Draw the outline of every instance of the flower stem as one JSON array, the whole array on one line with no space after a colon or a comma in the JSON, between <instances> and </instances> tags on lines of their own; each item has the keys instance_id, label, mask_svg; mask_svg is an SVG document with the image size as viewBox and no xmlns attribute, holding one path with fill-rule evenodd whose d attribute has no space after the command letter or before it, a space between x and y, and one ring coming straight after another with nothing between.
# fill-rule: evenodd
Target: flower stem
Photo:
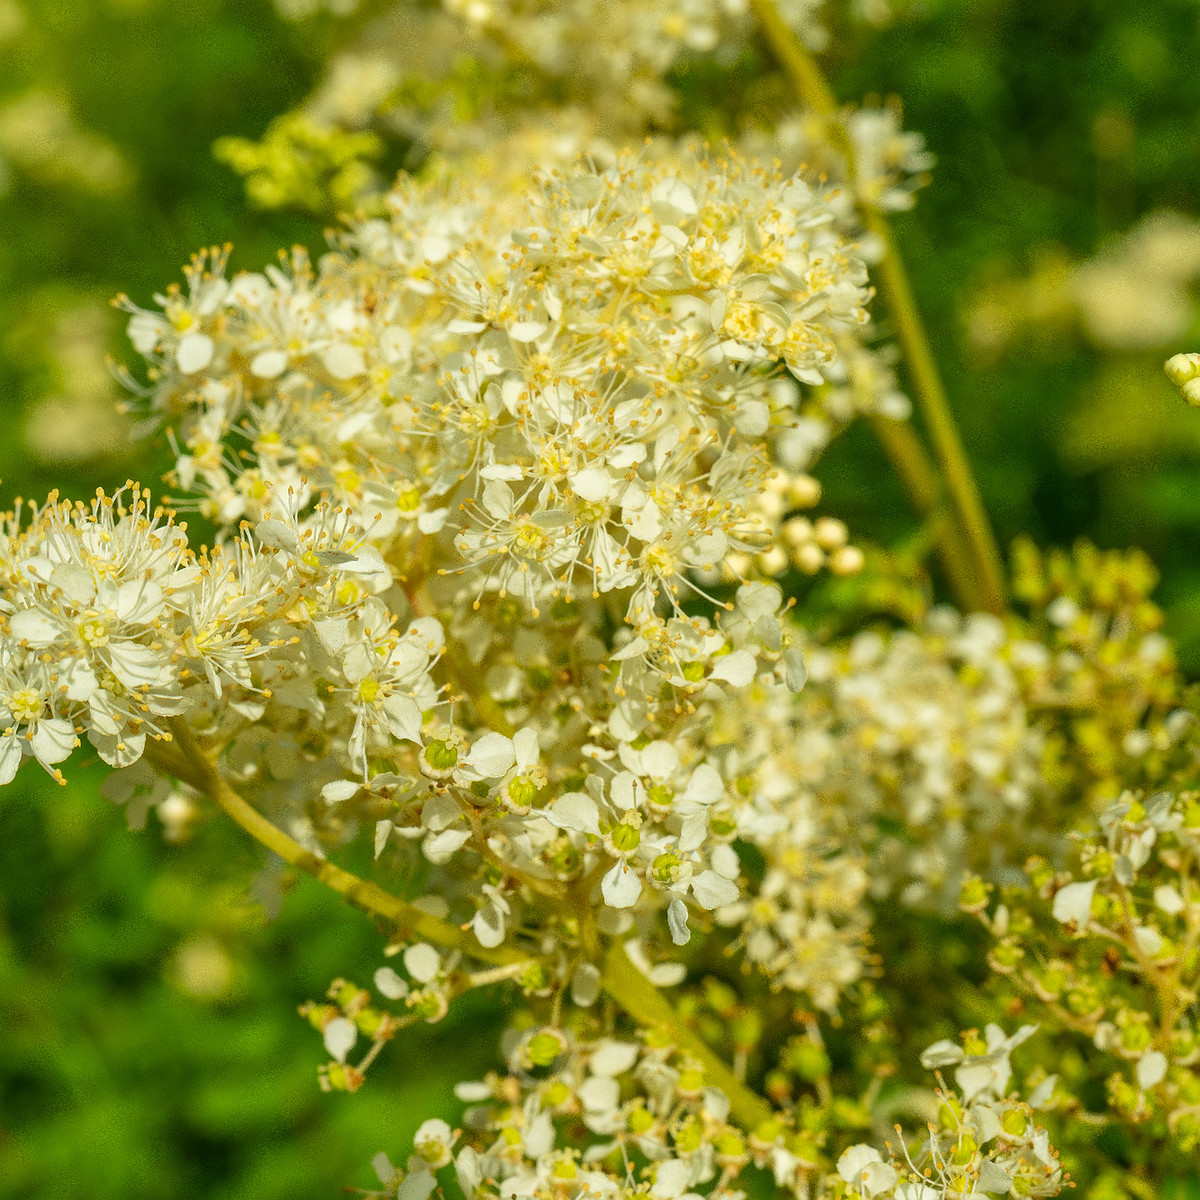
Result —
<instances>
[{"instance_id":1,"label":"flower stem","mask_svg":"<svg viewBox=\"0 0 1200 1200\"><path fill-rule=\"evenodd\" d=\"M950 540L939 539L939 549L952 586L960 593L965 571L975 582L966 594L956 595L961 604L1001 614L1004 609L1004 572L998 549L952 415L943 384L905 270L887 222L879 212L864 205L860 213L865 230L880 240L886 250L874 273L891 314L916 401L932 441L934 454L944 478L947 495L966 544L970 560L951 567L948 557L957 551ZM748 0L770 48L790 80L799 100L829 120L829 133L846 160L852 181L854 174L853 147L838 114L838 104L817 63L780 17L773 0ZM904 466L892 459L903 476Z\"/></svg>"},{"instance_id":2,"label":"flower stem","mask_svg":"<svg viewBox=\"0 0 1200 1200\"><path fill-rule=\"evenodd\" d=\"M442 660L452 682L470 702L480 720L490 729L507 737L512 737L515 731L500 705L482 684L482 670L472 662L466 648L450 634L447 622L442 622L444 633L444 651ZM403 589L410 606L418 616L436 616L437 607L429 593L426 580L430 567L431 543L427 535L418 540L412 552L412 561L406 564L406 573L400 576Z\"/></svg>"},{"instance_id":3,"label":"flower stem","mask_svg":"<svg viewBox=\"0 0 1200 1200\"><path fill-rule=\"evenodd\" d=\"M689 1029L662 994L632 963L619 940L613 940L602 963L601 986L623 1009L641 1025L666 1031L675 1046L701 1062L708 1082L722 1090L730 1102L732 1114L747 1131L751 1132L775 1114L768 1102L745 1085L696 1033Z\"/></svg>"},{"instance_id":4,"label":"flower stem","mask_svg":"<svg viewBox=\"0 0 1200 1200\"><path fill-rule=\"evenodd\" d=\"M987 608L981 597L976 577L970 567L971 557L963 545L957 525L946 508L939 478L922 444L909 424L878 414L872 414L868 419L878 439L899 477L913 509L919 517L928 520L928 535L932 539L952 594L965 612Z\"/></svg>"}]
</instances>

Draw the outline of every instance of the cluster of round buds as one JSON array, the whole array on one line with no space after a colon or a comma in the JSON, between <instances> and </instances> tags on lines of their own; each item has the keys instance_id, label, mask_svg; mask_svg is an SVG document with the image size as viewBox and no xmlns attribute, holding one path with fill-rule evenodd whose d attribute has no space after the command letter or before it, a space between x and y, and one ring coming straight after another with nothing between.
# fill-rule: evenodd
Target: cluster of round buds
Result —
<instances>
[{"instance_id":1,"label":"cluster of round buds","mask_svg":"<svg viewBox=\"0 0 1200 1200\"><path fill-rule=\"evenodd\" d=\"M1002 888L1000 903L993 903L992 889L976 878L967 879L959 904L979 916L996 940L988 956L994 972L1038 1011L1049 1027L1085 1033L1110 1069L1109 1100L1117 1119L1146 1128L1151 1139L1164 1140L1188 1155L1200 1142L1200 1036L1192 1006L1200 983L1197 931L1200 927L1200 885L1196 866L1200 843L1200 800L1195 793L1159 793L1147 797L1130 794L1104 812L1097 833L1079 838L1078 867L1072 872L1057 872L1041 858L1029 861L1026 886Z\"/></svg>"},{"instance_id":2,"label":"cluster of round buds","mask_svg":"<svg viewBox=\"0 0 1200 1200\"><path fill-rule=\"evenodd\" d=\"M1174 356L1167 361L1164 368L1169 378L1180 390L1185 400L1194 407L1200 407L1200 354L1192 353L1181 353Z\"/></svg>"},{"instance_id":3,"label":"cluster of round buds","mask_svg":"<svg viewBox=\"0 0 1200 1200\"><path fill-rule=\"evenodd\" d=\"M811 576L826 567L838 575L853 574L862 569L864 558L861 550L848 544L849 534L844 523L833 517L825 516L812 520L802 514L820 501L820 484L810 475L777 469L766 479L762 488L750 501L756 524L766 533L766 547L756 553L737 551L728 556L718 577L728 583L755 575L772 579L793 568Z\"/></svg>"}]
</instances>

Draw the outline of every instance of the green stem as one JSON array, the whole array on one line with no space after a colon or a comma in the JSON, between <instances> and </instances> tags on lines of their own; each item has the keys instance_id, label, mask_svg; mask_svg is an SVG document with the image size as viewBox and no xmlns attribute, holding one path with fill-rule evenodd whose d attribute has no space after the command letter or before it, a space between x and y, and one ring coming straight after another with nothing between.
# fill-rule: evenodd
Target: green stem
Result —
<instances>
[{"instance_id":1,"label":"green stem","mask_svg":"<svg viewBox=\"0 0 1200 1200\"><path fill-rule=\"evenodd\" d=\"M878 414L871 414L869 422L899 477L914 511L929 522L927 536L931 537L952 592L965 611L974 611L984 607L974 572L970 568L970 553L965 550L957 525L945 509L940 482L924 448L910 425Z\"/></svg>"},{"instance_id":2,"label":"green stem","mask_svg":"<svg viewBox=\"0 0 1200 1200\"><path fill-rule=\"evenodd\" d=\"M957 598L964 607L981 607L996 614L1004 612L1004 574L1001 558L957 429L937 366L901 259L886 220L878 211L864 207L861 213L864 228L882 242L886 253L873 271L894 323L897 340L903 353L915 400L927 427L950 500L970 554L970 572L975 578L975 585ZM838 103L815 61L782 20L772 0L748 0L763 33L801 102L829 119L829 134L845 158L852 183L854 176L853 147L838 114ZM951 568L947 556L953 550L949 542L938 542L952 587L963 578L962 566Z\"/></svg>"},{"instance_id":3,"label":"green stem","mask_svg":"<svg viewBox=\"0 0 1200 1200\"><path fill-rule=\"evenodd\" d=\"M601 973L601 986L627 1013L643 1026L664 1030L676 1047L702 1063L708 1082L722 1090L730 1101L732 1115L750 1133L775 1114L768 1102L745 1085L699 1036L687 1027L658 989L634 966L618 940L614 940L604 958Z\"/></svg>"},{"instance_id":4,"label":"green stem","mask_svg":"<svg viewBox=\"0 0 1200 1200\"><path fill-rule=\"evenodd\" d=\"M491 730L511 738L515 731L500 705L484 686L480 667L472 662L464 646L451 635L446 622L442 622L444 634L444 651L442 660L452 682L470 702L480 720ZM418 616L436 616L436 606L429 594L426 582L431 560L431 543L428 537L421 537L413 549L412 562L407 565L409 573L400 575L401 583L410 606Z\"/></svg>"}]
</instances>

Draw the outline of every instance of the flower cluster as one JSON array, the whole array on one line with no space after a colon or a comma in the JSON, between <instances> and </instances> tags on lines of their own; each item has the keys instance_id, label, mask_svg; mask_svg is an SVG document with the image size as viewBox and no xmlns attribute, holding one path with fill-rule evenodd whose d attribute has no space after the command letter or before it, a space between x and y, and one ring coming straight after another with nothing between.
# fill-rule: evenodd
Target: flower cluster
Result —
<instances>
[{"instance_id":1,"label":"flower cluster","mask_svg":"<svg viewBox=\"0 0 1200 1200\"><path fill-rule=\"evenodd\" d=\"M1154 789L1195 775L1198 732L1151 594L1156 575L1143 555L1015 547L1009 610L998 581L983 613L937 605L919 564L901 605L863 605L804 598L812 575L856 576L867 556L821 502L814 461L854 416L870 413L928 525L912 544L936 544L951 588L991 559L943 428L928 466L920 434L887 424L908 414L892 354L870 327L868 266L879 262L908 351L924 358L882 215L909 207L933 160L893 105L833 111L818 75L815 108L754 130L734 101L720 111L733 138L720 155L674 129L677 74L701 61L714 76L798 29L797 62L822 35L811 0L769 6L741 1L450 0L374 8L362 35L392 49L336 62L307 109L278 121L263 144L224 143L264 203L366 203L315 260L299 247L265 270L229 276L227 250L207 250L148 309L120 300L143 371L125 375L144 429L163 430L175 457L168 481L216 530L210 550L133 485L90 506L51 501L0 520L0 784L31 756L54 774L84 736L115 771L107 787L137 825L153 805L175 832L214 803L290 867L308 871L378 919L390 939L371 991L341 978L301 1011L325 1042L324 1089L353 1093L386 1043L415 1021L439 1022L465 991L497 985L522 996L497 1072L459 1087L463 1128L425 1120L403 1165L374 1161L386 1197L425 1200L453 1179L467 1199L743 1200L761 1171L798 1200L1056 1195L1069 1181L1034 1108L1079 1114L1079 1103L1040 1067L1015 1091L1010 1056L1037 1028L971 1030L955 1043L957 993L899 1030L884 952L895 934L951 947L954 900L985 923L1008 1016L1039 1006L1044 1026L1107 1058L1112 1114L1185 1156L1200 1142L1196 1036L1200 800ZM399 130L413 137L420 168L384 194L366 165ZM921 1066L953 1071L954 1087L922 1088L899 1060L931 1040ZM1200 356L1167 364L1189 400L1200 387ZM330 860L349 843L370 866L363 879ZM924 382L925 430L951 423ZM927 1126L882 1150L896 1117ZM876 553L884 588L902 556ZM1080 870L1061 870L1076 837Z\"/></svg>"},{"instance_id":2,"label":"flower cluster","mask_svg":"<svg viewBox=\"0 0 1200 1200\"><path fill-rule=\"evenodd\" d=\"M652 2L577 0L551 4L541 0L442 0L440 6L425 7L400 0L339 59L334 73L351 74L343 65L352 55L372 61L389 60L412 100L427 109L449 106L462 66L452 56L471 55L477 90L482 76L511 107L512 74L520 71L527 81L523 100L529 104L529 75L540 85L535 94L545 102L575 105L599 117L611 128L637 133L648 123L667 123L674 114L675 96L669 80L673 71L698 58L733 62L754 38L756 23L747 0L656 0ZM826 45L830 35L822 19L822 0L787 0L779 6L781 19L812 48ZM891 16L888 0L869 0L832 15L883 25ZM307 16L318 7L317 0L276 0L281 13L292 20ZM357 0L326 0L332 12L352 12ZM420 53L397 54L397 45L420 46ZM393 40L402 28L408 35L404 42ZM328 92L338 82L331 78L323 91Z\"/></svg>"},{"instance_id":3,"label":"flower cluster","mask_svg":"<svg viewBox=\"0 0 1200 1200\"><path fill-rule=\"evenodd\" d=\"M1024 1102L1008 1092L1012 1069L1009 1059L1012 1050L1037 1032L1034 1026L1023 1026L1010 1037L992 1023L981 1038L975 1030L964 1035L962 1046L947 1040L930 1046L921 1056L922 1065L930 1071L954 1065L956 1090L940 1090L937 1120L929 1123L927 1137L914 1154L904 1143L885 1160L878 1150L862 1144L849 1147L837 1162L838 1175L846 1186L834 1194L859 1196L866 1200L928 1200L948 1196L1012 1195L1026 1197L1053 1197L1070 1184L1045 1129L1034 1124L1032 1111L1046 1103L1053 1093L1057 1077L1047 1076Z\"/></svg>"},{"instance_id":4,"label":"flower cluster","mask_svg":"<svg viewBox=\"0 0 1200 1200\"><path fill-rule=\"evenodd\" d=\"M926 1137L911 1151L903 1139L889 1162L870 1144L830 1141L828 1132L796 1125L792 1113L779 1110L749 1129L731 1111L728 1096L706 1078L705 1066L665 1040L649 1037L636 1041L537 1025L507 1033L507 1071L458 1085L455 1093L468 1104L460 1130L439 1119L426 1120L417 1130L411 1154L400 1169L382 1152L373 1161L385 1195L403 1200L424 1200L451 1177L469 1200L495 1196L553 1195L647 1196L661 1200L687 1195L740 1196L755 1168L769 1171L777 1188L797 1197L893 1197L920 1200L953 1193L1055 1197L1068 1182L1045 1130L1034 1124L1033 1111L1053 1093L1055 1077L1047 1077L1024 1102L1010 1091L1010 1053L1035 1031L1028 1025L1007 1038L997 1026L964 1035L964 1045L939 1041L921 1056L928 1070L955 1065L956 1088L938 1092Z\"/></svg>"},{"instance_id":5,"label":"flower cluster","mask_svg":"<svg viewBox=\"0 0 1200 1200\"><path fill-rule=\"evenodd\" d=\"M169 740L169 721L176 716L215 705L227 691L266 697L291 675L300 630L323 612L336 619L345 608L330 567L353 568L356 560L341 538L290 534L289 549L275 555L250 539L197 555L188 548L185 527L150 506L149 493L130 485L110 498L101 492L90 506L51 498L46 505L6 514L0 534L0 568L5 584L0 635L1 702L6 714L0 752L0 779L11 781L23 756L32 756L59 778L55 765L67 758L83 733L108 764L123 768L141 757L148 738Z\"/></svg>"},{"instance_id":6,"label":"flower cluster","mask_svg":"<svg viewBox=\"0 0 1200 1200\"><path fill-rule=\"evenodd\" d=\"M1103 813L1097 833L1078 839L1078 865L1071 872L1059 871L1041 858L1026 865L1027 883L1002 889L1000 903L992 903L991 889L976 877L963 885L961 907L979 916L996 940L988 956L993 971L1041 1013L1047 1026L1079 1034L1090 1044L1093 1074L1108 1066L1108 1098L1113 1118L1135 1127L1164 1154L1169 1146L1189 1155L1200 1142L1200 1043L1195 1018L1200 920L1196 867L1200 838L1200 802L1194 792L1160 792L1150 796L1128 794Z\"/></svg>"},{"instance_id":7,"label":"flower cluster","mask_svg":"<svg viewBox=\"0 0 1200 1200\"><path fill-rule=\"evenodd\" d=\"M781 363L797 378L819 384L836 357L835 336L864 320L864 269L831 232L825 198L797 177L785 178L736 159L719 163L625 160L609 171L578 170L530 189L524 225L505 230L521 203L413 185L394 194L392 221L358 225L316 272L297 254L288 270L224 279L222 254L195 262L186 292L161 297L162 314L134 311L129 334L151 363L150 408L178 420L178 482L205 492L204 513L226 525L260 515L272 489L329 495L349 509L397 575L421 536L454 537L445 567L461 576L463 597L514 593L533 610L557 596L631 589L627 615L634 623L650 618L661 595L676 609L690 574L762 546L773 531L755 519L763 508L779 520L789 501L763 503L772 448L795 467L795 391L768 368ZM817 537L836 550L845 533Z\"/></svg>"}]
</instances>

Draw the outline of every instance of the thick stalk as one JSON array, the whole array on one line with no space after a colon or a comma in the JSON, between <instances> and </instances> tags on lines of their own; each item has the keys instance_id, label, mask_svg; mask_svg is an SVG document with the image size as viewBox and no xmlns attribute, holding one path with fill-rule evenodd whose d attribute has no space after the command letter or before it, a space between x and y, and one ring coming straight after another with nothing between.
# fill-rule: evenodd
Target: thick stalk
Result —
<instances>
[{"instance_id":1,"label":"thick stalk","mask_svg":"<svg viewBox=\"0 0 1200 1200\"><path fill-rule=\"evenodd\" d=\"M641 1025L666 1031L676 1047L700 1061L703 1065L708 1082L722 1090L730 1101L732 1114L746 1131L752 1131L775 1114L768 1102L745 1085L702 1039L685 1025L658 989L634 966L618 940L613 940L602 964L601 982L604 989L623 1009Z\"/></svg>"},{"instance_id":2,"label":"thick stalk","mask_svg":"<svg viewBox=\"0 0 1200 1200\"><path fill-rule=\"evenodd\" d=\"M970 554L970 568L977 581L973 595L959 595L960 603L1001 614L1004 608L1004 572L998 549L952 415L943 384L901 260L887 222L877 210L864 208L861 212L864 228L882 242L886 251L874 274L895 326L896 337L904 357L916 404L925 422L945 483L946 491ZM853 147L840 120L836 100L817 63L782 20L772 0L748 0L771 50L788 76L800 101L829 119L830 134L845 157L852 181L854 173ZM949 542L938 542L951 584L962 577L962 568L951 568L947 557L954 549Z\"/></svg>"},{"instance_id":3,"label":"thick stalk","mask_svg":"<svg viewBox=\"0 0 1200 1200\"><path fill-rule=\"evenodd\" d=\"M510 947L484 948L464 929L434 917L307 850L263 816L222 778L217 768L186 722L176 717L172 722L173 742L148 744L146 755L156 768L185 782L209 796L243 830L290 865L309 874L364 911L388 923L405 938L416 938L503 967L536 961L528 955ZM730 1100L732 1112L749 1132L774 1114L769 1104L739 1081L727 1065L682 1021L662 994L633 965L619 942L614 941L603 959L601 984L614 1001L640 1025L664 1030L678 1048L702 1063L708 1082L722 1089Z\"/></svg>"}]
</instances>

